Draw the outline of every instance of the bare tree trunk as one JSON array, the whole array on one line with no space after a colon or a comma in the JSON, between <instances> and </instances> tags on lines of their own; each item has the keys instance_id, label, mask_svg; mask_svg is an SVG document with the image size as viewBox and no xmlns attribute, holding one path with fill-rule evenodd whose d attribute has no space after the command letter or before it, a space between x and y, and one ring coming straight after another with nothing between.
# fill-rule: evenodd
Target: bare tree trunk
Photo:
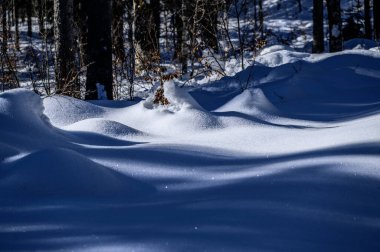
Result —
<instances>
[{"instance_id":1,"label":"bare tree trunk","mask_svg":"<svg viewBox=\"0 0 380 252\"><path fill-rule=\"evenodd\" d=\"M374 36L377 41L380 41L380 1L378 0L374 0L373 3L373 10L374 28Z\"/></svg>"},{"instance_id":2,"label":"bare tree trunk","mask_svg":"<svg viewBox=\"0 0 380 252\"><path fill-rule=\"evenodd\" d=\"M19 33L19 7L20 7L18 2L16 1L14 1L14 11L15 27L15 46L17 50L20 50L20 46L19 39L20 38Z\"/></svg>"},{"instance_id":3,"label":"bare tree trunk","mask_svg":"<svg viewBox=\"0 0 380 252\"><path fill-rule=\"evenodd\" d=\"M313 45L312 52L315 53L322 53L324 50L324 41L323 22L324 18L323 17L323 0L314 0L313 3Z\"/></svg>"},{"instance_id":4,"label":"bare tree trunk","mask_svg":"<svg viewBox=\"0 0 380 252\"><path fill-rule=\"evenodd\" d=\"M330 0L328 1L327 2L328 9L329 29L329 42L330 52L333 52L342 51L343 47L342 32L341 11L340 4L340 0Z\"/></svg>"},{"instance_id":5,"label":"bare tree trunk","mask_svg":"<svg viewBox=\"0 0 380 252\"><path fill-rule=\"evenodd\" d=\"M8 32L7 19L8 1L9 0L3 0L2 3L1 8L2 6L2 34L3 32L2 41L2 54L5 56L8 50Z\"/></svg>"},{"instance_id":6,"label":"bare tree trunk","mask_svg":"<svg viewBox=\"0 0 380 252\"><path fill-rule=\"evenodd\" d=\"M264 37L264 21L263 4L263 0L258 0L259 9L258 13L259 21L259 30L261 37Z\"/></svg>"},{"instance_id":7,"label":"bare tree trunk","mask_svg":"<svg viewBox=\"0 0 380 252\"><path fill-rule=\"evenodd\" d=\"M102 99L106 98L112 101L113 97L113 86L112 63L112 38L111 34L112 18L112 2L108 0L95 0L91 2L91 7L87 9L88 16L87 23L88 30L87 49L87 59L89 63L87 70L86 91L86 99ZM104 88L105 94L97 92Z\"/></svg>"},{"instance_id":8,"label":"bare tree trunk","mask_svg":"<svg viewBox=\"0 0 380 252\"><path fill-rule=\"evenodd\" d=\"M79 88L76 81L77 75L77 71L75 63L74 33L73 26L74 28L73 9L73 0L54 0L54 29L56 53L56 57L55 61L56 67L56 87L57 93L79 97Z\"/></svg>"},{"instance_id":9,"label":"bare tree trunk","mask_svg":"<svg viewBox=\"0 0 380 252\"><path fill-rule=\"evenodd\" d=\"M218 17L218 7L214 0L204 0L204 5L202 6L204 13L200 21L201 29L201 36L203 37L202 41L203 40L208 48L212 48L213 50L218 51L217 29Z\"/></svg>"},{"instance_id":10,"label":"bare tree trunk","mask_svg":"<svg viewBox=\"0 0 380 252\"><path fill-rule=\"evenodd\" d=\"M32 10L33 12L32 7L32 2L29 0L29 2L28 0L26 4L27 20L27 36L31 38L32 36Z\"/></svg>"},{"instance_id":11,"label":"bare tree trunk","mask_svg":"<svg viewBox=\"0 0 380 252\"><path fill-rule=\"evenodd\" d=\"M129 99L134 99L134 91L135 69L136 64L135 45L135 9L136 5L134 0L127 0L127 11L128 21L127 19L128 25L128 51L126 60L127 70L127 76L129 84L128 91Z\"/></svg>"},{"instance_id":12,"label":"bare tree trunk","mask_svg":"<svg viewBox=\"0 0 380 252\"><path fill-rule=\"evenodd\" d=\"M126 8L126 4L124 0L113 0L112 13L113 13L112 28L112 34L113 52L117 60L118 61L122 63L120 64L124 64L125 60L124 39L124 17Z\"/></svg>"},{"instance_id":13,"label":"bare tree trunk","mask_svg":"<svg viewBox=\"0 0 380 252\"><path fill-rule=\"evenodd\" d=\"M372 27L371 22L370 5L370 0L364 0L364 8L365 16L364 14L365 28L365 37L368 39L372 39Z\"/></svg>"},{"instance_id":14,"label":"bare tree trunk","mask_svg":"<svg viewBox=\"0 0 380 252\"><path fill-rule=\"evenodd\" d=\"M89 3L85 0L74 0L74 5L75 7L74 12L74 16L77 33L78 39L78 44L80 63L80 68L86 68L88 64L87 55L87 38L88 34L87 23L87 3Z\"/></svg>"},{"instance_id":15,"label":"bare tree trunk","mask_svg":"<svg viewBox=\"0 0 380 252\"><path fill-rule=\"evenodd\" d=\"M302 1L301 0L297 0L298 7L298 11L301 12L302 12Z\"/></svg>"},{"instance_id":16,"label":"bare tree trunk","mask_svg":"<svg viewBox=\"0 0 380 252\"><path fill-rule=\"evenodd\" d=\"M44 10L46 6L45 5L43 1L45 0L38 0L37 2L37 6L38 18L39 32L42 37L45 35L44 18Z\"/></svg>"}]
</instances>

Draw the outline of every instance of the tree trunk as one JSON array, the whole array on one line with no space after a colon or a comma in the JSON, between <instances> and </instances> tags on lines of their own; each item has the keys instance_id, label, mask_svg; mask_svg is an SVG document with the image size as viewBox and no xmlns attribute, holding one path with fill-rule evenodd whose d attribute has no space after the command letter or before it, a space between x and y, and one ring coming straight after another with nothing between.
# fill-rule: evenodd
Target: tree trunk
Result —
<instances>
[{"instance_id":1,"label":"tree trunk","mask_svg":"<svg viewBox=\"0 0 380 252\"><path fill-rule=\"evenodd\" d=\"M135 0L136 2L135 16L136 20L135 25L136 25L135 36L136 41L141 48L142 52L146 52L148 56L149 55L158 51L159 51L160 20L159 16L160 12L160 5L159 0L150 0L149 2L144 0Z\"/></svg>"},{"instance_id":2,"label":"tree trunk","mask_svg":"<svg viewBox=\"0 0 380 252\"><path fill-rule=\"evenodd\" d=\"M44 10L46 6L43 4L43 0L38 0L37 3L38 20L39 30L40 36L45 36L44 18Z\"/></svg>"},{"instance_id":3,"label":"tree trunk","mask_svg":"<svg viewBox=\"0 0 380 252\"><path fill-rule=\"evenodd\" d=\"M327 2L328 9L329 31L329 42L330 52L333 52L342 51L343 47L342 31L341 12L340 4L340 0L330 0L328 1Z\"/></svg>"},{"instance_id":4,"label":"tree trunk","mask_svg":"<svg viewBox=\"0 0 380 252\"><path fill-rule=\"evenodd\" d=\"M107 0L95 0L91 2L91 7L87 8L88 17L87 22L88 33L87 46L87 58L88 62L86 86L86 99L106 99L113 100L113 87L112 64L112 41L111 30L112 22L111 1ZM104 88L105 94L99 92L102 88Z\"/></svg>"},{"instance_id":5,"label":"tree trunk","mask_svg":"<svg viewBox=\"0 0 380 252\"><path fill-rule=\"evenodd\" d=\"M264 37L264 21L263 4L263 0L258 0L259 10L258 10L259 26L259 30L261 37Z\"/></svg>"},{"instance_id":6,"label":"tree trunk","mask_svg":"<svg viewBox=\"0 0 380 252\"><path fill-rule=\"evenodd\" d=\"M56 63L56 87L57 93L61 93L67 95L79 97L79 88L76 81L77 75L77 71L75 63L74 34L73 26L74 28L73 9L73 0L54 0L54 30L56 54L55 65Z\"/></svg>"},{"instance_id":7,"label":"tree trunk","mask_svg":"<svg viewBox=\"0 0 380 252\"><path fill-rule=\"evenodd\" d=\"M315 53L320 53L324 52L324 38L323 19L324 21L323 14L323 0L314 0L313 3L313 45L312 52Z\"/></svg>"},{"instance_id":8,"label":"tree trunk","mask_svg":"<svg viewBox=\"0 0 380 252\"><path fill-rule=\"evenodd\" d=\"M8 49L8 35L7 18L8 0L3 0L2 3L1 7L2 13L2 33L2 46L1 51L2 49L2 54L4 55L7 53Z\"/></svg>"},{"instance_id":9,"label":"tree trunk","mask_svg":"<svg viewBox=\"0 0 380 252\"><path fill-rule=\"evenodd\" d=\"M297 0L298 7L298 11L301 12L302 12L302 1L301 0ZM322 1L323 0L321 0L321 1Z\"/></svg>"},{"instance_id":10,"label":"tree trunk","mask_svg":"<svg viewBox=\"0 0 380 252\"><path fill-rule=\"evenodd\" d=\"M86 68L88 64L87 58L87 38L88 34L87 23L87 1L85 0L74 0L74 18L77 32L78 40L79 57L80 61L80 68Z\"/></svg>"},{"instance_id":11,"label":"tree trunk","mask_svg":"<svg viewBox=\"0 0 380 252\"><path fill-rule=\"evenodd\" d=\"M126 8L126 4L124 0L113 0L112 13L113 13L112 28L112 34L113 52L117 60L123 64L124 64L125 60L124 39L124 17Z\"/></svg>"},{"instance_id":12,"label":"tree trunk","mask_svg":"<svg viewBox=\"0 0 380 252\"><path fill-rule=\"evenodd\" d=\"M19 7L20 7L18 2L16 1L14 1L14 11L15 27L15 46L18 51L20 50L19 35Z\"/></svg>"},{"instance_id":13,"label":"tree trunk","mask_svg":"<svg viewBox=\"0 0 380 252\"><path fill-rule=\"evenodd\" d=\"M202 41L203 40L207 47L212 49L216 51L218 51L217 29L218 17L218 7L214 1L210 0L205 0L204 6L203 6L205 14L203 16L200 21L201 25L201 36L203 37Z\"/></svg>"},{"instance_id":14,"label":"tree trunk","mask_svg":"<svg viewBox=\"0 0 380 252\"><path fill-rule=\"evenodd\" d=\"M29 0L29 2L28 0L26 4L27 20L27 36L31 38L32 36L32 10L33 12L32 7L32 2Z\"/></svg>"},{"instance_id":15,"label":"tree trunk","mask_svg":"<svg viewBox=\"0 0 380 252\"><path fill-rule=\"evenodd\" d=\"M378 0L374 0L373 3L373 10L374 28L374 34L375 40L380 41L380 1Z\"/></svg>"},{"instance_id":16,"label":"tree trunk","mask_svg":"<svg viewBox=\"0 0 380 252\"><path fill-rule=\"evenodd\" d=\"M134 0L127 0L127 13L128 20L127 18L128 26L128 51L126 59L127 71L127 76L129 84L128 91L129 99L132 100L134 99L134 85L136 60L135 57L135 5L136 7L135 2Z\"/></svg>"},{"instance_id":17,"label":"tree trunk","mask_svg":"<svg viewBox=\"0 0 380 252\"><path fill-rule=\"evenodd\" d=\"M372 39L372 27L371 22L370 5L370 0L364 0L364 8L365 16L364 14L365 28L365 37L368 39Z\"/></svg>"}]
</instances>

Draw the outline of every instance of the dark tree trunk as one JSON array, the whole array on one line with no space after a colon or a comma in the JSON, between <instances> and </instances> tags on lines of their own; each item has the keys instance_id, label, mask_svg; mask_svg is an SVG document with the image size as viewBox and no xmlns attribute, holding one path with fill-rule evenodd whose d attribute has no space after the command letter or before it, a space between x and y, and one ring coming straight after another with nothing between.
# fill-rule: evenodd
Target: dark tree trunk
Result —
<instances>
[{"instance_id":1,"label":"dark tree trunk","mask_svg":"<svg viewBox=\"0 0 380 252\"><path fill-rule=\"evenodd\" d=\"M20 50L19 35L19 7L20 9L19 3L18 1L14 1L14 4L13 9L14 13L15 31L15 46L16 50Z\"/></svg>"},{"instance_id":2,"label":"dark tree trunk","mask_svg":"<svg viewBox=\"0 0 380 252\"><path fill-rule=\"evenodd\" d=\"M128 20L127 18L128 28L128 52L126 56L127 76L129 84L128 89L128 94L130 99L133 100L134 98L134 90L135 70L136 62L135 55L136 57L135 48L135 5L136 7L134 0L127 0L127 14Z\"/></svg>"},{"instance_id":3,"label":"dark tree trunk","mask_svg":"<svg viewBox=\"0 0 380 252\"><path fill-rule=\"evenodd\" d=\"M112 101L113 97L113 87L112 64L112 43L111 28L112 24L111 1L107 0L95 0L91 2L91 7L87 8L88 17L87 22L88 31L87 48L87 58L88 62L86 86L86 99L99 99L106 98ZM106 97L102 97L100 93L98 95L97 83L99 88L103 86L106 93Z\"/></svg>"},{"instance_id":4,"label":"dark tree trunk","mask_svg":"<svg viewBox=\"0 0 380 252\"><path fill-rule=\"evenodd\" d=\"M32 10L33 12L32 7L32 2L29 0L29 2L28 0L26 4L27 20L27 35L28 37L32 37Z\"/></svg>"},{"instance_id":5,"label":"dark tree trunk","mask_svg":"<svg viewBox=\"0 0 380 252\"><path fill-rule=\"evenodd\" d=\"M253 0L254 20L254 29L256 33L258 27L257 22L258 24L257 8L257 0Z\"/></svg>"},{"instance_id":6,"label":"dark tree trunk","mask_svg":"<svg viewBox=\"0 0 380 252\"><path fill-rule=\"evenodd\" d=\"M302 1L301 0L297 0L298 7L298 11L301 12L302 12ZM323 0L321 0L321 1L322 1Z\"/></svg>"},{"instance_id":7,"label":"dark tree trunk","mask_svg":"<svg viewBox=\"0 0 380 252\"><path fill-rule=\"evenodd\" d=\"M372 39L372 27L371 22L370 5L370 0L364 0L364 8L365 16L364 14L365 28L365 37L368 39Z\"/></svg>"},{"instance_id":8,"label":"dark tree trunk","mask_svg":"<svg viewBox=\"0 0 380 252\"><path fill-rule=\"evenodd\" d=\"M124 64L125 60L124 38L124 18L126 7L126 1L124 0L113 0L112 13L113 13L112 28L112 34L113 52L117 60L123 64Z\"/></svg>"},{"instance_id":9,"label":"dark tree trunk","mask_svg":"<svg viewBox=\"0 0 380 252\"><path fill-rule=\"evenodd\" d=\"M378 0L374 0L373 3L373 10L374 28L374 34L375 40L380 41L380 1Z\"/></svg>"},{"instance_id":10,"label":"dark tree trunk","mask_svg":"<svg viewBox=\"0 0 380 252\"><path fill-rule=\"evenodd\" d=\"M160 10L160 5L159 0L151 0L149 4L143 0L136 0L135 16L136 20L135 25L136 23L135 37L136 41L141 48L142 52L149 54L157 52L159 49L160 20L159 16Z\"/></svg>"},{"instance_id":11,"label":"dark tree trunk","mask_svg":"<svg viewBox=\"0 0 380 252\"><path fill-rule=\"evenodd\" d=\"M200 22L201 22L201 35L203 39L202 39L208 48L210 48L216 51L218 50L217 30L218 16L218 7L215 2L216 1L210 0L206 0L204 6L203 6L205 13L202 18Z\"/></svg>"},{"instance_id":12,"label":"dark tree trunk","mask_svg":"<svg viewBox=\"0 0 380 252\"><path fill-rule=\"evenodd\" d=\"M320 53L324 52L324 38L323 19L324 21L323 14L323 0L314 0L313 3L313 45L312 52L315 53Z\"/></svg>"},{"instance_id":13,"label":"dark tree trunk","mask_svg":"<svg viewBox=\"0 0 380 252\"><path fill-rule=\"evenodd\" d=\"M55 38L56 58L55 62L56 66L56 85L57 93L61 93L67 95L79 97L79 88L76 81L77 75L77 71L75 63L74 33L73 26L74 28L73 9L73 0L54 0L54 32Z\"/></svg>"},{"instance_id":14,"label":"dark tree trunk","mask_svg":"<svg viewBox=\"0 0 380 252\"><path fill-rule=\"evenodd\" d=\"M159 51L160 50L160 46L159 41L161 32L160 28L161 22L161 7L160 0L150 0L152 6L151 6L153 13L154 31L154 42L156 49L157 50Z\"/></svg>"},{"instance_id":15,"label":"dark tree trunk","mask_svg":"<svg viewBox=\"0 0 380 252\"><path fill-rule=\"evenodd\" d=\"M44 0L38 0L37 3L37 5L38 19L39 32L41 36L43 36L45 35L44 18L44 10L46 6L44 6L43 1Z\"/></svg>"},{"instance_id":16,"label":"dark tree trunk","mask_svg":"<svg viewBox=\"0 0 380 252\"><path fill-rule=\"evenodd\" d=\"M187 63L186 43L187 37L186 17L185 12L186 14L185 4L183 4L183 0L175 4L174 9L173 7L174 16L175 36L176 40L175 47L175 52L174 57L178 60L181 65L181 68L182 74L186 74L188 70Z\"/></svg>"},{"instance_id":17,"label":"dark tree trunk","mask_svg":"<svg viewBox=\"0 0 380 252\"><path fill-rule=\"evenodd\" d=\"M263 4L263 0L258 0L259 10L258 10L259 26L259 30L261 37L264 37L264 21Z\"/></svg>"},{"instance_id":18,"label":"dark tree trunk","mask_svg":"<svg viewBox=\"0 0 380 252\"><path fill-rule=\"evenodd\" d=\"M1 5L2 17L1 16L2 24L2 45L1 51L2 49L2 54L4 55L7 53L8 49L8 33L7 18L8 0L3 0Z\"/></svg>"},{"instance_id":19,"label":"dark tree trunk","mask_svg":"<svg viewBox=\"0 0 380 252\"><path fill-rule=\"evenodd\" d=\"M328 1L327 2L328 9L329 31L329 42L330 52L333 52L342 51L343 47L342 31L341 12L340 4L340 0L330 0Z\"/></svg>"},{"instance_id":20,"label":"dark tree trunk","mask_svg":"<svg viewBox=\"0 0 380 252\"><path fill-rule=\"evenodd\" d=\"M74 7L75 5L74 14L74 18L77 32L78 42L79 55L80 61L80 65L81 69L86 67L88 65L87 56L87 38L88 34L87 23L87 1L85 0L74 0Z\"/></svg>"}]
</instances>

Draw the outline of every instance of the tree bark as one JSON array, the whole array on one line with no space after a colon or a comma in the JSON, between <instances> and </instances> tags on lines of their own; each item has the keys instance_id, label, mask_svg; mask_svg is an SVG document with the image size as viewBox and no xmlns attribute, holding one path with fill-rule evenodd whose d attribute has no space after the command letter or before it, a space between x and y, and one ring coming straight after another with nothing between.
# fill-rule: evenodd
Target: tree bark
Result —
<instances>
[{"instance_id":1,"label":"tree bark","mask_svg":"<svg viewBox=\"0 0 380 252\"><path fill-rule=\"evenodd\" d=\"M2 49L2 54L4 55L7 53L8 49L8 33L7 18L8 0L3 0L1 5L2 15L1 19L2 21L2 36L2 46L1 51Z\"/></svg>"},{"instance_id":2,"label":"tree bark","mask_svg":"<svg viewBox=\"0 0 380 252\"><path fill-rule=\"evenodd\" d=\"M107 0L95 0L91 2L91 7L87 8L88 17L87 22L88 33L87 44L87 58L88 62L86 86L86 100L106 98L112 101L113 97L113 86L112 63L112 41L111 30L112 22L111 1ZM106 97L101 97L102 94L98 93L97 84L103 86L106 93Z\"/></svg>"},{"instance_id":3,"label":"tree bark","mask_svg":"<svg viewBox=\"0 0 380 252\"><path fill-rule=\"evenodd\" d=\"M330 52L333 52L342 51L343 47L342 31L341 12L340 4L340 0L330 0L328 1L327 2L328 9L329 31L329 46Z\"/></svg>"},{"instance_id":4,"label":"tree bark","mask_svg":"<svg viewBox=\"0 0 380 252\"><path fill-rule=\"evenodd\" d=\"M43 1L44 0L39 0L37 1L37 5L38 19L38 23L40 36L45 36L44 18L44 10L46 6L44 6Z\"/></svg>"},{"instance_id":5,"label":"tree bark","mask_svg":"<svg viewBox=\"0 0 380 252\"><path fill-rule=\"evenodd\" d=\"M313 3L313 45L312 52L315 53L320 53L324 52L324 38L323 19L324 21L323 14L323 0L314 0Z\"/></svg>"},{"instance_id":6,"label":"tree bark","mask_svg":"<svg viewBox=\"0 0 380 252\"><path fill-rule=\"evenodd\" d=\"M380 41L380 1L378 0L374 0L373 3L373 10L374 28L374 34L375 40Z\"/></svg>"},{"instance_id":7,"label":"tree bark","mask_svg":"<svg viewBox=\"0 0 380 252\"><path fill-rule=\"evenodd\" d=\"M74 34L73 26L74 28L73 9L73 0L54 0L54 30L56 54L55 64L56 66L56 85L57 93L73 96L79 96L79 88L76 81L77 75L77 71L75 63Z\"/></svg>"},{"instance_id":8,"label":"tree bark","mask_svg":"<svg viewBox=\"0 0 380 252\"><path fill-rule=\"evenodd\" d=\"M117 60L123 64L124 64L125 60L124 39L124 18L126 7L126 2L123 0L113 0L112 13L113 13L112 28L112 34L113 52Z\"/></svg>"},{"instance_id":9,"label":"tree bark","mask_svg":"<svg viewBox=\"0 0 380 252\"><path fill-rule=\"evenodd\" d=\"M204 7L203 5L204 10L203 10L205 14L203 16L200 22L201 24L201 35L207 47L212 49L216 51L218 51L217 29L218 17L218 7L214 0L205 0Z\"/></svg>"},{"instance_id":10,"label":"tree bark","mask_svg":"<svg viewBox=\"0 0 380 252\"><path fill-rule=\"evenodd\" d=\"M126 56L127 73L128 83L129 81L128 91L129 99L132 100L134 99L134 86L136 62L135 54L135 5L136 7L135 2L134 0L127 0L127 14L128 20L127 18L128 28L128 52Z\"/></svg>"},{"instance_id":11,"label":"tree bark","mask_svg":"<svg viewBox=\"0 0 380 252\"><path fill-rule=\"evenodd\" d=\"M261 37L264 37L264 21L263 4L263 0L258 0L259 10L258 10L259 26L259 30Z\"/></svg>"},{"instance_id":12,"label":"tree bark","mask_svg":"<svg viewBox=\"0 0 380 252\"><path fill-rule=\"evenodd\" d=\"M27 20L27 36L31 38L32 36L32 10L33 12L32 7L32 2L29 0L29 2L28 0L26 4Z\"/></svg>"},{"instance_id":13,"label":"tree bark","mask_svg":"<svg viewBox=\"0 0 380 252\"><path fill-rule=\"evenodd\" d=\"M364 0L364 8L365 16L364 14L365 28L365 37L368 39L372 39L372 27L371 22L370 5L370 0Z\"/></svg>"},{"instance_id":14,"label":"tree bark","mask_svg":"<svg viewBox=\"0 0 380 252\"><path fill-rule=\"evenodd\" d=\"M15 28L15 46L18 51L20 50L20 46L19 39L20 38L19 33L19 3L18 1L14 1L14 7L13 5L14 10Z\"/></svg>"},{"instance_id":15,"label":"tree bark","mask_svg":"<svg viewBox=\"0 0 380 252\"><path fill-rule=\"evenodd\" d=\"M160 4L159 0L150 0L150 2L143 0L136 0L136 6L135 13L136 23L135 38L137 42L141 48L142 52L146 52L148 55L157 52L159 49L160 22L159 13L160 15Z\"/></svg>"}]
</instances>

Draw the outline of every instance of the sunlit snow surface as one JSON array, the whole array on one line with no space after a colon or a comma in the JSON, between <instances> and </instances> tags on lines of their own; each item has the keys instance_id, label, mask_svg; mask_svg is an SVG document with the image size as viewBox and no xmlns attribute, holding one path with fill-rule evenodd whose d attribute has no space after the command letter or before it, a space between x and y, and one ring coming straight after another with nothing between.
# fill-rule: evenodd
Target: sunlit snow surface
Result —
<instances>
[{"instance_id":1,"label":"sunlit snow surface","mask_svg":"<svg viewBox=\"0 0 380 252\"><path fill-rule=\"evenodd\" d=\"M152 103L152 97L139 102L88 102L57 96L42 99L30 91L16 90L0 94L0 251L380 251L380 245L380 54L374 51L354 50L317 56L295 52L285 47L276 46L264 50L257 60L258 64L232 77L193 89L178 88L174 83L166 83L166 95L171 104L167 106L158 106ZM249 76L251 70L254 74L254 88L240 92L239 83Z\"/></svg>"}]
</instances>

